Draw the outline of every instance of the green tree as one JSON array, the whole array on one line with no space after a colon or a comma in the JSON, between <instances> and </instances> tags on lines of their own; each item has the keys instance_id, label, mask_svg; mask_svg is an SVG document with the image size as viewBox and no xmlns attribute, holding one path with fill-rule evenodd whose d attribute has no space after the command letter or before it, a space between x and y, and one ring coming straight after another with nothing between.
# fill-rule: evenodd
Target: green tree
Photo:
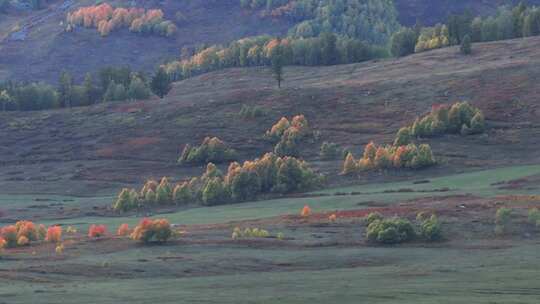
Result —
<instances>
[{"instance_id":1,"label":"green tree","mask_svg":"<svg viewBox=\"0 0 540 304\"><path fill-rule=\"evenodd\" d=\"M416 44L418 39L418 34L412 29L404 27L392 35L390 42L390 50L393 56L398 57L409 55L414 53Z\"/></svg>"},{"instance_id":2,"label":"green tree","mask_svg":"<svg viewBox=\"0 0 540 304\"><path fill-rule=\"evenodd\" d=\"M271 55L271 66L274 77L278 83L278 88L281 88L281 83L284 79L283 74L284 59L283 48L281 44L281 41L278 41L278 44L274 49Z\"/></svg>"},{"instance_id":3,"label":"green tree","mask_svg":"<svg viewBox=\"0 0 540 304\"><path fill-rule=\"evenodd\" d=\"M134 76L131 81L127 92L128 97L132 99L139 100L145 99L149 98L150 94L150 91L146 83L144 83L142 79L138 76Z\"/></svg>"},{"instance_id":4,"label":"green tree","mask_svg":"<svg viewBox=\"0 0 540 304\"><path fill-rule=\"evenodd\" d=\"M151 87L152 92L161 98L163 98L171 89L171 82L169 77L165 70L161 66L152 78L150 87Z\"/></svg>"},{"instance_id":5,"label":"green tree","mask_svg":"<svg viewBox=\"0 0 540 304\"><path fill-rule=\"evenodd\" d=\"M72 105L72 98L73 82L72 77L70 73L66 71L63 71L60 76L59 83L59 87L58 91L60 100L62 106L67 107L71 107Z\"/></svg>"},{"instance_id":6,"label":"green tree","mask_svg":"<svg viewBox=\"0 0 540 304\"><path fill-rule=\"evenodd\" d=\"M465 35L461 41L460 50L462 54L468 55L472 53L472 47L471 38L469 35Z\"/></svg>"}]
</instances>

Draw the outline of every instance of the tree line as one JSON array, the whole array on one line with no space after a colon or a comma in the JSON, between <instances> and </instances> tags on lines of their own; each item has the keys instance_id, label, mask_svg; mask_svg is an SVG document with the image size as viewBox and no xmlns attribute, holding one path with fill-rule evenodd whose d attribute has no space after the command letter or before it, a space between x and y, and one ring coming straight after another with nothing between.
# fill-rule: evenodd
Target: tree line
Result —
<instances>
[{"instance_id":1,"label":"tree line","mask_svg":"<svg viewBox=\"0 0 540 304\"><path fill-rule=\"evenodd\" d=\"M474 16L469 11L462 14L454 14L450 15L444 24L438 24L432 27L422 27L418 24L411 28L403 27L394 33L390 40L390 50L393 55L398 57L451 45L461 45L461 49L463 53L470 53L470 43L479 42L485 42L517 38L535 36L540 35L540 8L536 6L529 6L523 2L514 7L504 6L499 7L496 14L492 16Z\"/></svg>"},{"instance_id":2,"label":"tree line","mask_svg":"<svg viewBox=\"0 0 540 304\"><path fill-rule=\"evenodd\" d=\"M275 66L277 62L280 66L295 65L313 66L324 65L329 65L360 62L376 58L386 57L388 53L384 47L368 44L355 39L340 37L333 33L326 32L317 37L309 38L298 38L290 37L281 39L265 35L241 39L233 42L226 46L216 45L201 48L185 58L162 65L173 80L180 80L212 71L233 67L266 66Z\"/></svg>"},{"instance_id":3,"label":"tree line","mask_svg":"<svg viewBox=\"0 0 540 304\"><path fill-rule=\"evenodd\" d=\"M149 98L153 93L162 98L170 89L170 79L163 69L159 69L150 79L144 72L134 72L128 67L104 67L95 75L87 73L81 83L77 84L69 72L63 71L59 78L58 85L54 86L40 82L18 82L8 81L0 84L0 102L2 111L27 111L84 106L102 102L129 100L139 100Z\"/></svg>"}]
</instances>

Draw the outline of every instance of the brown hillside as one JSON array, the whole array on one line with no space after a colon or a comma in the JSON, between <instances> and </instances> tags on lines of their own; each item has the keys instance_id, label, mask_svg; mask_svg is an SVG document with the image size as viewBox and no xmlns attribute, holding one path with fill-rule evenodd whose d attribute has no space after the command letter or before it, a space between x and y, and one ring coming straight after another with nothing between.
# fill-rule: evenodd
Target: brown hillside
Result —
<instances>
[{"instance_id":1,"label":"brown hillside","mask_svg":"<svg viewBox=\"0 0 540 304\"><path fill-rule=\"evenodd\" d=\"M175 84L173 91L165 99L99 105L91 107L28 113L22 112L0 114L0 192L65 192L87 194L100 190L109 194L125 184L137 185L145 178L166 175L178 178L201 173L202 169L177 167L175 161L181 145L187 143L198 144L206 135L218 136L239 150L242 159L253 158L273 148L261 138L264 132L282 115L305 114L314 128L321 131L321 140L333 141L353 148L359 154L362 146L371 140L388 143L400 126L410 123L416 116L428 111L432 104L468 100L485 111L489 128L487 134L467 137L447 136L428 140L442 165L419 174L431 175L511 164L540 162L540 108L537 101L540 96L537 79L540 79L540 37L475 45L473 56L461 56L454 47L410 56L402 59L318 68L292 67L285 70L285 86L279 91L267 69L232 69L204 75ZM346 182L335 178L341 162L320 162L317 156L319 142L308 147L303 155L321 169L330 174L332 183ZM243 104L262 106L270 112L267 116L254 120L241 120L237 114ZM373 174L363 178L384 180L400 178L389 172L385 177Z\"/></svg>"}]
</instances>

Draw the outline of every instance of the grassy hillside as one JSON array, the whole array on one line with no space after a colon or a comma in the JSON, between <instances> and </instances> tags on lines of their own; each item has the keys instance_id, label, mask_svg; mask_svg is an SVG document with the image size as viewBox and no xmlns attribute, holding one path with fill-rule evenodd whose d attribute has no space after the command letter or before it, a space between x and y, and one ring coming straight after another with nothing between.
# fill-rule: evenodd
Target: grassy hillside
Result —
<instances>
[{"instance_id":1,"label":"grassy hillside","mask_svg":"<svg viewBox=\"0 0 540 304\"><path fill-rule=\"evenodd\" d=\"M164 60L178 57L182 47L195 47L202 44L224 43L244 37L266 33L271 34L284 33L290 25L284 22L274 23L270 21L261 20L254 15L240 10L237 0L173 1L135 1L137 7L152 8L162 8L166 18L174 20L176 12L181 11L186 17L186 21L179 25L178 34L173 38L134 35L125 28L104 39L93 29L80 28L70 33L64 32L65 25L60 24L65 21L66 11L61 7L64 1L56 1L49 10L45 10L22 14L2 22L3 28L7 30L18 24L22 27L32 24L26 34L26 39L20 41L0 40L0 79L39 80L56 81L62 68L68 70L82 78L86 72L94 72L100 67L110 65L129 65L136 69L151 71ZM96 1L86 0L74 1L67 11L70 11L82 6L93 5ZM132 1L117 0L108 2L112 4L127 4ZM35 19L40 21L34 25Z\"/></svg>"},{"instance_id":2,"label":"grassy hillside","mask_svg":"<svg viewBox=\"0 0 540 304\"><path fill-rule=\"evenodd\" d=\"M409 175L435 175L507 165L538 163L538 141L540 108L534 103L538 96L535 79L539 77L540 38L523 39L475 45L474 54L469 57L460 56L456 48L450 48L414 55L398 60L388 60L358 64L315 68L297 67L285 68L285 86L278 91L268 69L232 69L204 75L175 84L172 92L163 100L154 99L143 102L102 104L86 108L25 113L0 114L0 158L5 169L0 172L0 189L5 193L51 193L79 195L101 193L110 195L124 185L139 185L146 178L166 175L177 179L200 174L202 167L178 167L175 163L181 147L186 143L197 144L206 136L218 136L237 149L242 159L251 159L271 150L272 146L262 139L264 132L283 115L305 114L313 128L321 132L320 141L304 148L302 156L324 172L330 174L332 184L356 182L352 179L336 178L341 166L341 161L320 161L317 152L322 140L329 140L350 147L358 154L364 144L372 140L389 143L399 127L412 122L416 116L428 112L432 104L468 100L485 112L489 128L487 134L467 137L447 136L428 140L441 164L429 170L382 174L367 174L362 176L362 181L382 181L405 178ZM243 105L259 105L268 111L262 118L244 120L237 115Z\"/></svg>"}]
</instances>

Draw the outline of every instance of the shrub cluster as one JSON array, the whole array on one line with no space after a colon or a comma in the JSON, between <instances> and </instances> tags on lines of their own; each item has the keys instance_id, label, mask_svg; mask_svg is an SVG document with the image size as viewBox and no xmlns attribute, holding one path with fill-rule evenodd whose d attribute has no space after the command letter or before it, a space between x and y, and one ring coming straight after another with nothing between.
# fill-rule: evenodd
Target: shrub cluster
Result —
<instances>
[{"instance_id":1,"label":"shrub cluster","mask_svg":"<svg viewBox=\"0 0 540 304\"><path fill-rule=\"evenodd\" d=\"M89 228L88 233L88 237L91 238L99 238L105 236L107 233L107 227L104 225L91 225Z\"/></svg>"},{"instance_id":2,"label":"shrub cluster","mask_svg":"<svg viewBox=\"0 0 540 304\"><path fill-rule=\"evenodd\" d=\"M6 226L0 229L0 243L3 244L2 248L8 248L20 246L24 246L28 245L33 242L45 239L45 228L43 225L37 226L31 221L19 221L14 225Z\"/></svg>"},{"instance_id":3,"label":"shrub cluster","mask_svg":"<svg viewBox=\"0 0 540 304\"><path fill-rule=\"evenodd\" d=\"M344 155L345 150L335 143L324 141L321 146L319 156L320 154L321 159L328 160L341 158L342 159Z\"/></svg>"},{"instance_id":4,"label":"shrub cluster","mask_svg":"<svg viewBox=\"0 0 540 304\"><path fill-rule=\"evenodd\" d=\"M417 221L419 222L418 233L413 225L409 220L397 217L391 218L385 218L379 213L370 213L366 218L365 222L367 226L366 235L368 241L385 244L396 244L414 240L419 235L426 241L430 242L434 241L438 241L442 239L442 230L441 225L436 215L426 216L422 213L417 216Z\"/></svg>"},{"instance_id":5,"label":"shrub cluster","mask_svg":"<svg viewBox=\"0 0 540 304\"><path fill-rule=\"evenodd\" d=\"M243 105L240 111L239 112L239 116L244 119L252 119L264 116L266 113L265 109L259 106L251 106Z\"/></svg>"},{"instance_id":6,"label":"shrub cluster","mask_svg":"<svg viewBox=\"0 0 540 304\"><path fill-rule=\"evenodd\" d=\"M280 156L298 156L299 152L299 145L301 141L314 135L304 115L296 115L289 121L286 117L282 117L270 130L266 131L265 137L271 141L277 142L274 148L274 153Z\"/></svg>"},{"instance_id":7,"label":"shrub cluster","mask_svg":"<svg viewBox=\"0 0 540 304\"><path fill-rule=\"evenodd\" d=\"M368 241L386 244L393 244L405 242L412 240L417 236L414 227L411 222L406 219L396 218L391 218L389 219L376 219L370 222L367 227L366 234Z\"/></svg>"},{"instance_id":8,"label":"shrub cluster","mask_svg":"<svg viewBox=\"0 0 540 304\"><path fill-rule=\"evenodd\" d=\"M233 230L231 238L235 240L242 238L266 238L270 236L269 232L266 230L258 228L246 228L243 230L239 227L235 227Z\"/></svg>"},{"instance_id":9,"label":"shrub cluster","mask_svg":"<svg viewBox=\"0 0 540 304\"><path fill-rule=\"evenodd\" d=\"M371 142L364 149L363 157L356 161L351 152L346 156L343 167L342 174L346 175L364 171L382 169L398 169L403 168L418 169L430 166L436 164L431 148L428 144L422 144L418 146L413 144L398 146L378 146Z\"/></svg>"},{"instance_id":10,"label":"shrub cluster","mask_svg":"<svg viewBox=\"0 0 540 304\"><path fill-rule=\"evenodd\" d=\"M223 141L216 137L206 137L200 146L196 147L192 147L190 144L186 144L178 160L178 164L205 164L210 162L219 163L227 162L236 159L237 155L235 150L227 147Z\"/></svg>"},{"instance_id":11,"label":"shrub cluster","mask_svg":"<svg viewBox=\"0 0 540 304\"><path fill-rule=\"evenodd\" d=\"M171 226L168 220L164 219L157 219L153 220L145 218L135 227L133 233L132 231L131 237L133 240L140 241L144 243L152 243L156 242L161 243L166 242L172 235L172 231Z\"/></svg>"},{"instance_id":12,"label":"shrub cluster","mask_svg":"<svg viewBox=\"0 0 540 304\"><path fill-rule=\"evenodd\" d=\"M113 8L109 3L103 3L98 5L79 8L78 10L67 14L66 20L68 25L67 30L71 31L74 26L83 26L89 28L97 28L98 32L103 36L107 36L112 31L122 28L129 28L129 30L136 33L153 34L169 37L174 35L177 31L177 27L172 21L164 20L164 13L159 9L154 9L146 10L142 8Z\"/></svg>"},{"instance_id":13,"label":"shrub cluster","mask_svg":"<svg viewBox=\"0 0 540 304\"><path fill-rule=\"evenodd\" d=\"M417 118L412 125L400 129L397 134L393 145L404 145L410 143L413 138L424 137L431 137L446 134L452 134L459 133L463 135L477 134L485 132L485 120L482 111L467 102L458 102L450 106L448 105L441 105L433 106L430 113L421 118Z\"/></svg>"},{"instance_id":14,"label":"shrub cluster","mask_svg":"<svg viewBox=\"0 0 540 304\"><path fill-rule=\"evenodd\" d=\"M508 231L513 211L511 208L502 207L498 209L497 210L495 216L495 232L497 235L501 235L506 233Z\"/></svg>"},{"instance_id":15,"label":"shrub cluster","mask_svg":"<svg viewBox=\"0 0 540 304\"><path fill-rule=\"evenodd\" d=\"M139 192L133 189L122 189L113 205L113 209L119 211L127 211L145 206L199 203L205 205L212 205L245 201L251 199L255 199L258 195L270 193L286 193L300 191L316 187L322 183L322 177L314 172L304 161L291 157L279 157L269 152L261 158L253 161L247 161L242 165L236 162L231 163L225 176L212 162L207 165L206 171L203 175L173 186L169 182L165 177L159 182L148 180Z\"/></svg>"}]
</instances>

